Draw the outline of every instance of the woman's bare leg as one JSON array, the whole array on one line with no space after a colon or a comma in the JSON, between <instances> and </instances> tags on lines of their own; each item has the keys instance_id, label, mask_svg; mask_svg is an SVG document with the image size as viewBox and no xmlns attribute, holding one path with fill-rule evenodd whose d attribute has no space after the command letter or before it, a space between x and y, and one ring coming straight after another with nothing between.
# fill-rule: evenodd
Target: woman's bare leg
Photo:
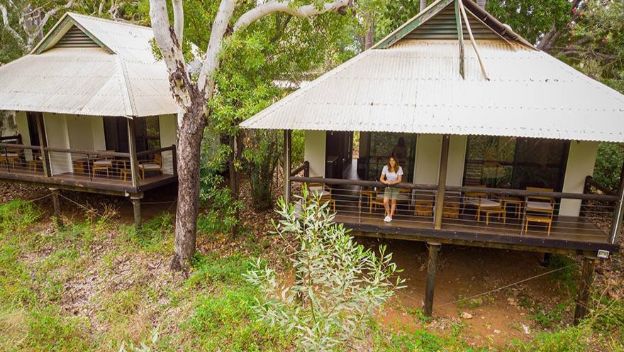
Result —
<instances>
[{"instance_id":1,"label":"woman's bare leg","mask_svg":"<svg viewBox=\"0 0 624 352\"><path fill-rule=\"evenodd\" d=\"M383 200L385 210L385 214L383 215L388 216L390 213L389 198L385 198L385 196Z\"/></svg>"},{"instance_id":2,"label":"woman's bare leg","mask_svg":"<svg viewBox=\"0 0 624 352\"><path fill-rule=\"evenodd\" d=\"M392 199L391 204L390 217L393 217L396 209L397 201L396 199Z\"/></svg>"}]
</instances>

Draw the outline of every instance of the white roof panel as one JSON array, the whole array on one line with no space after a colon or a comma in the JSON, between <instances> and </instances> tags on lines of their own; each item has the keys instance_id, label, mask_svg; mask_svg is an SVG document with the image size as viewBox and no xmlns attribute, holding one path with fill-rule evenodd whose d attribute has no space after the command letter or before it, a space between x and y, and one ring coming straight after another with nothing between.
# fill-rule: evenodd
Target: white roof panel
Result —
<instances>
[{"instance_id":1,"label":"white roof panel","mask_svg":"<svg viewBox=\"0 0 624 352\"><path fill-rule=\"evenodd\" d=\"M245 128L268 129L406 132L415 133L488 135L624 142L624 96L612 89L586 76L547 54L519 44L511 45L501 40L482 40L477 43L490 80L484 80L470 42L465 42L465 80L459 74L459 53L458 42L454 40L402 40L387 49L371 49L366 51L274 104L240 125Z\"/></svg>"},{"instance_id":2,"label":"white roof panel","mask_svg":"<svg viewBox=\"0 0 624 352\"><path fill-rule=\"evenodd\" d=\"M68 12L32 53L6 65L0 67L0 110L35 111L100 116L151 116L177 113L178 108L170 92L167 70L163 61L156 61L149 41L154 37L151 28L69 13ZM75 23L105 47L99 48L55 48L54 46Z\"/></svg>"}]
</instances>

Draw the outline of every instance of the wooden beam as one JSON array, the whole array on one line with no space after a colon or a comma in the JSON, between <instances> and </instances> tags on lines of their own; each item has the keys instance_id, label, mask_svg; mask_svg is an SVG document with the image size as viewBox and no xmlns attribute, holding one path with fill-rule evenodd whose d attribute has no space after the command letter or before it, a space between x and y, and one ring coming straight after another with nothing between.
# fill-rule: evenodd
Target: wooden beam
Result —
<instances>
[{"instance_id":1,"label":"wooden beam","mask_svg":"<svg viewBox=\"0 0 624 352\"><path fill-rule=\"evenodd\" d=\"M576 325L586 316L589 311L591 288L594 277L595 263L596 259L592 257L584 257L583 259L580 279L576 303L574 318L574 324Z\"/></svg>"},{"instance_id":2,"label":"wooden beam","mask_svg":"<svg viewBox=\"0 0 624 352\"><path fill-rule=\"evenodd\" d=\"M469 20L467 16L466 11L463 4L463 0L456 0L458 3L461 14L462 13L471 42L479 63L481 68L482 73L485 79L489 81L489 77L487 74L484 63L480 55L478 47L470 26Z\"/></svg>"},{"instance_id":3,"label":"wooden beam","mask_svg":"<svg viewBox=\"0 0 624 352\"><path fill-rule=\"evenodd\" d=\"M438 186L436 194L435 203L435 208L434 215L435 213L434 227L436 230L440 230L442 226L443 213L444 205L444 201L446 186L447 174L450 138L450 135L444 135L442 142L442 148L440 156L440 161L438 179Z\"/></svg>"},{"instance_id":4,"label":"wooden beam","mask_svg":"<svg viewBox=\"0 0 624 352\"><path fill-rule=\"evenodd\" d=\"M42 165L45 177L51 177L51 167L48 148L47 137L45 132L45 128L43 118L43 113L34 113L35 117L39 139L40 149L42 160Z\"/></svg>"},{"instance_id":5,"label":"wooden beam","mask_svg":"<svg viewBox=\"0 0 624 352\"><path fill-rule=\"evenodd\" d=\"M292 130L284 130L284 145L283 150L284 154L283 159L284 190L284 199L286 203L289 203L291 199L291 184L290 180L291 168L291 144Z\"/></svg>"},{"instance_id":6,"label":"wooden beam","mask_svg":"<svg viewBox=\"0 0 624 352\"><path fill-rule=\"evenodd\" d=\"M441 247L441 243L429 242L428 245L428 252L427 273L424 304L423 310L425 316L430 317L432 316L435 283L435 279L437 267L437 260L439 251Z\"/></svg>"},{"instance_id":7,"label":"wooden beam","mask_svg":"<svg viewBox=\"0 0 624 352\"><path fill-rule=\"evenodd\" d=\"M138 167L136 147L136 143L135 122L133 119L127 118L128 141L131 175L131 180L133 188L137 188L139 183L138 171Z\"/></svg>"}]
</instances>

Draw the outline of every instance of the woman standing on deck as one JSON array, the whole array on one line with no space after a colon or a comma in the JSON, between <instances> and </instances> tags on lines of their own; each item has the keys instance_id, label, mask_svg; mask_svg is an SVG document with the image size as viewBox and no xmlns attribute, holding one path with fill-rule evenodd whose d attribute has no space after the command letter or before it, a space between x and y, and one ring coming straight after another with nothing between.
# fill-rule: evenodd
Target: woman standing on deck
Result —
<instances>
[{"instance_id":1,"label":"woman standing on deck","mask_svg":"<svg viewBox=\"0 0 624 352\"><path fill-rule=\"evenodd\" d=\"M394 156L391 156L388 161L387 165L384 166L380 178L380 182L387 185L384 194L385 222L391 222L396 209L397 200L399 195L399 188L392 186L400 183L402 180L403 170Z\"/></svg>"}]
</instances>

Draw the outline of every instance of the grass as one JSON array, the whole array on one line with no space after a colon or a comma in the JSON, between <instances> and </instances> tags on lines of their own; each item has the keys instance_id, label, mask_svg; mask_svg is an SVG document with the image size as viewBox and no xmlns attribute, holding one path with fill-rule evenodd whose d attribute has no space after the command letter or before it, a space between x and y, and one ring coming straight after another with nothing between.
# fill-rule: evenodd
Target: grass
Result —
<instances>
[{"instance_id":1,"label":"grass","mask_svg":"<svg viewBox=\"0 0 624 352\"><path fill-rule=\"evenodd\" d=\"M255 255L274 250L269 246L263 247L249 237L239 236L235 240L241 242L225 255L216 250L195 256L189 278L173 277L166 268L173 244L173 217L165 213L153 218L139 231L113 217L67 221L63 228L55 228L41 209L28 202L15 201L0 205L0 351L119 351L121 346L139 346L143 343L154 351L205 350L244 351L277 351L292 350L293 334L276 329L258 320L253 307L260 295L242 276L249 268ZM525 302L538 326L553 331L540 333L531 341L511 343L504 351L583 351L590 347L605 350L624 350L621 340L624 335L624 303L602 298L594 314L579 327L563 327L560 323L565 306L558 306L554 311L542 310L528 297ZM471 346L466 341L469 336L462 323L454 323L443 335L427 331L426 326L431 322L417 309L407 313L419 323L418 328L407 328L391 331L376 321L371 322L374 333L369 337L367 350L382 351L480 351L486 349ZM557 279L566 290L572 289L575 271L566 269L558 273ZM466 309L488 304L487 298L481 301L464 302ZM572 264L564 257L554 260L554 267L566 267ZM201 240L224 242L222 238L210 234Z\"/></svg>"}]
</instances>

